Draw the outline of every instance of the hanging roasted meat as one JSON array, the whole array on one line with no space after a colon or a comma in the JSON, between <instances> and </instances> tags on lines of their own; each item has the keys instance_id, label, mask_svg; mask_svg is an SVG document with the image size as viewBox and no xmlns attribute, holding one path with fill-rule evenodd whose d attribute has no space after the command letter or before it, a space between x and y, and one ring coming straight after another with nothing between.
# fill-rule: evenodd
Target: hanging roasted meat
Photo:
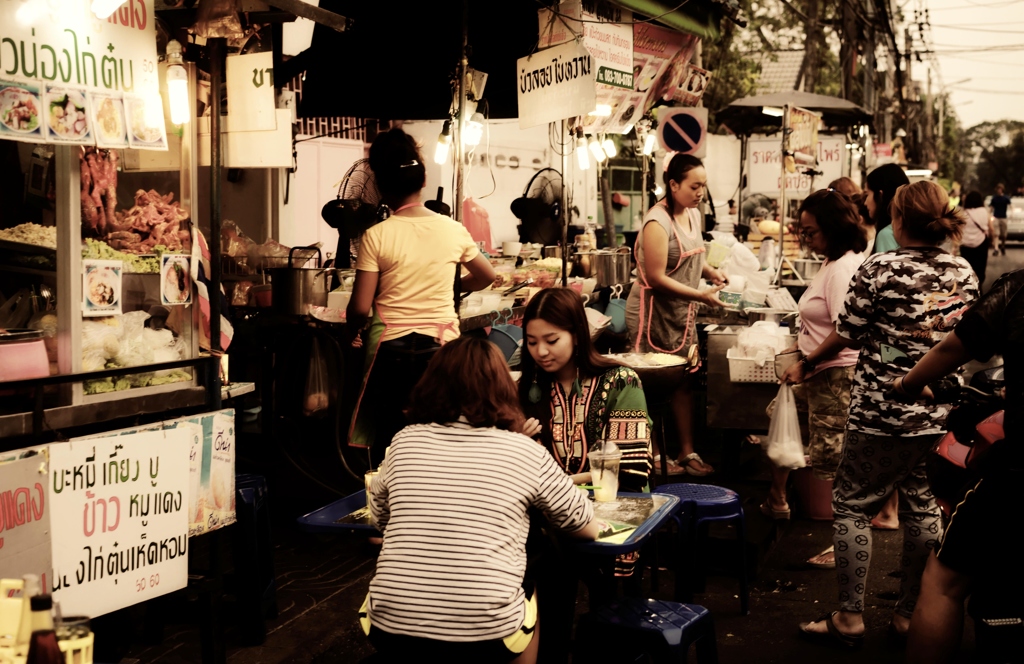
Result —
<instances>
[{"instance_id":1,"label":"hanging roasted meat","mask_svg":"<svg viewBox=\"0 0 1024 664\"><path fill-rule=\"evenodd\" d=\"M115 229L111 227L115 222L118 153L114 150L104 150L86 146L80 154L82 217L83 223L91 233L100 236Z\"/></svg>"}]
</instances>

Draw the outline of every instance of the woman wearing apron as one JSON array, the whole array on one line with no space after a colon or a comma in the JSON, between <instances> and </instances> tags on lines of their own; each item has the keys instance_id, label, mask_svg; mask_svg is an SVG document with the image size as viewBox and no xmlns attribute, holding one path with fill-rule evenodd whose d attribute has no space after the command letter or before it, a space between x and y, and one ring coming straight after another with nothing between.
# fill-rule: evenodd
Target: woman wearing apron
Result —
<instances>
[{"instance_id":1,"label":"woman wearing apron","mask_svg":"<svg viewBox=\"0 0 1024 664\"><path fill-rule=\"evenodd\" d=\"M424 161L413 138L397 128L378 135L370 149L369 162L384 204L394 211L386 220L369 229L363 236L352 295L347 311L347 334L353 339L364 329L372 307L373 315L366 338L367 352L364 380L348 436L350 445L371 448L371 464L379 464L394 434L405 426L404 410L411 391L440 345L459 336L458 316L454 305L455 272L465 266L469 273L461 279L462 291L482 290L495 280L495 272L462 224L428 210L421 202L421 191L425 184Z\"/></svg>"},{"instance_id":2,"label":"woman wearing apron","mask_svg":"<svg viewBox=\"0 0 1024 664\"><path fill-rule=\"evenodd\" d=\"M698 207L703 197L707 179L705 168L700 160L689 155L676 154L671 160L664 174L667 196L649 211L636 242L637 275L627 301L626 322L636 352L650 352L686 355L690 346L697 343L695 322L698 303L721 308L724 304L716 295L726 282L725 275L705 263L701 216ZM671 406L676 422L681 448L679 460L668 462L669 474L707 475L714 471L693 449L692 396L689 385L684 383L671 396ZM702 276L714 285L710 291L699 291L699 283Z\"/></svg>"}]
</instances>

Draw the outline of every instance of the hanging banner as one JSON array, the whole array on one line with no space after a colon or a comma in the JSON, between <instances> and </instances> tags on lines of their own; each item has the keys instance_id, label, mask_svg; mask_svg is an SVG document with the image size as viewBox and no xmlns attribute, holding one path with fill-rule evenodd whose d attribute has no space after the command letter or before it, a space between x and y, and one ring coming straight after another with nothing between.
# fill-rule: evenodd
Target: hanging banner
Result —
<instances>
[{"instance_id":1,"label":"hanging banner","mask_svg":"<svg viewBox=\"0 0 1024 664\"><path fill-rule=\"evenodd\" d=\"M596 83L632 91L634 83L632 12L607 1L596 1L568 0L558 4L555 11L544 8L538 10L539 30L540 37L538 48L546 48L580 38L592 57L596 68Z\"/></svg>"},{"instance_id":2,"label":"hanging banner","mask_svg":"<svg viewBox=\"0 0 1024 664\"><path fill-rule=\"evenodd\" d=\"M51 549L49 497L47 493L48 478L47 467L47 458L45 454L37 454L18 460L0 464L0 564L1 576L7 578L20 578L27 573L40 576L44 589L51 578Z\"/></svg>"},{"instance_id":3,"label":"hanging banner","mask_svg":"<svg viewBox=\"0 0 1024 664\"><path fill-rule=\"evenodd\" d=\"M227 57L225 79L230 107L230 131L271 131L277 128L275 89L273 77L273 53L268 51L243 55L235 55Z\"/></svg>"},{"instance_id":4,"label":"hanging banner","mask_svg":"<svg viewBox=\"0 0 1024 664\"><path fill-rule=\"evenodd\" d=\"M53 574L51 587L65 614L97 616L186 587L188 571L188 484L190 440L187 431L174 429L50 445L50 474Z\"/></svg>"},{"instance_id":5,"label":"hanging banner","mask_svg":"<svg viewBox=\"0 0 1024 664\"><path fill-rule=\"evenodd\" d=\"M813 169L823 174L812 176L806 172L807 167L797 167L796 172L787 175L786 188L788 197L792 199L800 199L815 191L826 187L828 183L844 175L846 137L826 135L819 138L816 146L817 166ZM750 137L748 144L748 161L747 170L750 193L764 194L771 197L777 197L781 188L780 139L776 137Z\"/></svg>"},{"instance_id":6,"label":"hanging banner","mask_svg":"<svg viewBox=\"0 0 1024 664\"><path fill-rule=\"evenodd\" d=\"M23 0L0 3L0 76L0 137L26 142L97 144L90 93L129 94L157 100L149 105L146 126L163 125L156 51L156 21L153 0L127 0L108 19L98 20L91 10L92 0ZM166 149L166 146L143 145L149 149Z\"/></svg>"},{"instance_id":7,"label":"hanging banner","mask_svg":"<svg viewBox=\"0 0 1024 664\"><path fill-rule=\"evenodd\" d=\"M586 114L594 110L596 105L595 76L592 59L586 48L578 42L574 41L540 51L517 61L518 106L519 126L523 129Z\"/></svg>"},{"instance_id":8,"label":"hanging banner","mask_svg":"<svg viewBox=\"0 0 1024 664\"><path fill-rule=\"evenodd\" d=\"M816 158L816 149L818 141L818 130L822 120L818 114L808 110L796 107L790 107L789 112L789 149L796 163L814 166Z\"/></svg>"}]
</instances>

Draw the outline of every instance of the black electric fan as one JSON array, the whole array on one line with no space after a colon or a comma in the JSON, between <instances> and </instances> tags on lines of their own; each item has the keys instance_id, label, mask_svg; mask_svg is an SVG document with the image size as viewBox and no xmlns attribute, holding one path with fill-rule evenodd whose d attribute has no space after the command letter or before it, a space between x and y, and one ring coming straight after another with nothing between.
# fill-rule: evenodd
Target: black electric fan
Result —
<instances>
[{"instance_id":1,"label":"black electric fan","mask_svg":"<svg viewBox=\"0 0 1024 664\"><path fill-rule=\"evenodd\" d=\"M379 220L378 211L381 201L381 197L376 185L373 173L367 159L360 159L353 164L341 180L336 199L324 204L320 215L332 227L339 231L340 238L347 241L359 238L365 231Z\"/></svg>"},{"instance_id":2,"label":"black electric fan","mask_svg":"<svg viewBox=\"0 0 1024 664\"><path fill-rule=\"evenodd\" d=\"M562 238L562 174L555 169L549 167L540 170L532 177L525 189L523 196L514 200L511 204L511 211L521 222L518 227L520 241L524 243L540 243L544 245L558 244Z\"/></svg>"}]
</instances>

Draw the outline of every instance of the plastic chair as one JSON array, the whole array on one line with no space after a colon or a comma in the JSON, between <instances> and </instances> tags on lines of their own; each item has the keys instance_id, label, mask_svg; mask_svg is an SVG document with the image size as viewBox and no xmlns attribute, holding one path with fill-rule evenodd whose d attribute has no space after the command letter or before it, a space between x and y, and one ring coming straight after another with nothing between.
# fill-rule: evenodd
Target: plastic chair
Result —
<instances>
[{"instance_id":1,"label":"plastic chair","mask_svg":"<svg viewBox=\"0 0 1024 664\"><path fill-rule=\"evenodd\" d=\"M717 664L717 647L711 613L705 607L648 599L625 598L604 604L581 617L576 632L576 653L573 661L646 662L687 662L690 645L695 645L697 664Z\"/></svg>"},{"instance_id":2,"label":"plastic chair","mask_svg":"<svg viewBox=\"0 0 1024 664\"><path fill-rule=\"evenodd\" d=\"M700 550L701 526L707 522L720 521L736 521L736 539L739 569L741 615L749 615L749 592L745 554L746 537L745 516L738 494L731 490L713 485L689 483L674 483L657 486L653 491L680 497L680 509L676 518L680 533L680 551L694 554ZM690 555L688 560L681 560L676 575L676 596L685 598L689 596L683 576L683 569L694 567L696 555Z\"/></svg>"}]
</instances>

